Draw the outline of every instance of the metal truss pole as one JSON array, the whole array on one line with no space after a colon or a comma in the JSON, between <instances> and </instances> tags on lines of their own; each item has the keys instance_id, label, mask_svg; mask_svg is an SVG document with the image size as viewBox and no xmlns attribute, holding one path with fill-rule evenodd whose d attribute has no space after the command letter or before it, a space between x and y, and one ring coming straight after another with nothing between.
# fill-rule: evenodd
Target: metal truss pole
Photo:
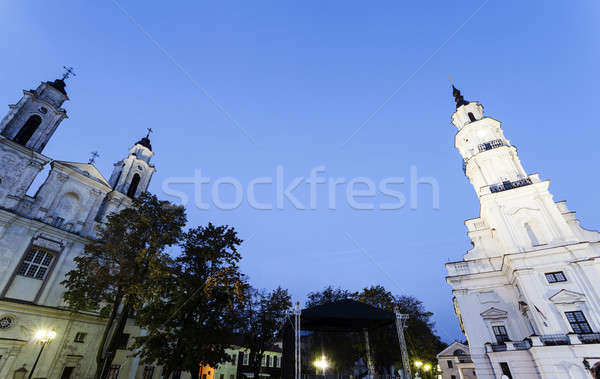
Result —
<instances>
[{"instance_id":1,"label":"metal truss pole","mask_svg":"<svg viewBox=\"0 0 600 379\"><path fill-rule=\"evenodd\" d=\"M410 316L407 314L400 314L398 307L395 308L396 327L400 346L402 355L402 359L404 374L404 379L412 379L405 337L404 332L405 327L406 329L406 322Z\"/></svg>"}]
</instances>

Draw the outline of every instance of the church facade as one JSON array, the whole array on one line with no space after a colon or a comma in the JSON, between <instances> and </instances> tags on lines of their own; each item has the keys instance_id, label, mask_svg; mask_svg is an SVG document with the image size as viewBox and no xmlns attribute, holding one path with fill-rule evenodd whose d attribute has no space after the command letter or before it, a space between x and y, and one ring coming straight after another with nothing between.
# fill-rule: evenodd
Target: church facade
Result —
<instances>
[{"instance_id":1,"label":"church facade","mask_svg":"<svg viewBox=\"0 0 600 379\"><path fill-rule=\"evenodd\" d=\"M465 101L459 90L453 87L457 107L451 121L458 129L455 139L455 146L464 159L464 169L480 201L480 217L465 221L473 248L466 253L462 261L445 264L448 271L447 281L452 287L454 306L462 329L468 340L470 352L478 378L600 378L600 233L584 229L564 201L556 202L549 191L549 180L541 180L539 174L528 174L521 164L516 149L504 135L500 122L483 114L483 106L476 102Z\"/></svg>"},{"instance_id":2,"label":"church facade","mask_svg":"<svg viewBox=\"0 0 600 379\"><path fill-rule=\"evenodd\" d=\"M147 135L130 148L127 156L115 164L113 172L108 181L93 164L54 160L42 154L44 148L67 114L62 106L68 99L64 77L51 82L43 82L35 89L23 91L23 96L18 103L9 106L10 110L0 123L0 378L28 377L42 345L34 340L39 330L53 331L56 337L44 347L33 376L42 378L87 378L93 376L96 356L106 321L93 314L71 313L62 299L64 289L60 283L74 266L73 259L82 253L87 242L95 236L95 227L105 220L106 215L118 211L131 204L131 200L146 190L155 169L150 161L154 153ZM122 350L117 354L111 374L113 378L154 378L154 367L141 367L136 359L128 356L132 353ZM26 193L37 175L46 165L50 166L49 175L33 197ZM139 332L130 321L124 332L134 335ZM122 348L126 347L129 341L123 341Z\"/></svg>"}]
</instances>

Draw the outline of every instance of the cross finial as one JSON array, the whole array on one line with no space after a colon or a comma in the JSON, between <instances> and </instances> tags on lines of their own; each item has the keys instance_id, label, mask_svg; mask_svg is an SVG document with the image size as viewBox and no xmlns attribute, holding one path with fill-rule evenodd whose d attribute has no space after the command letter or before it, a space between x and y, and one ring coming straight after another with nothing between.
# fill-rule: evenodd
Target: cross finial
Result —
<instances>
[{"instance_id":1,"label":"cross finial","mask_svg":"<svg viewBox=\"0 0 600 379\"><path fill-rule=\"evenodd\" d=\"M149 135L153 132L152 128L147 128L147 133L146 138L149 138Z\"/></svg>"},{"instance_id":2,"label":"cross finial","mask_svg":"<svg viewBox=\"0 0 600 379\"><path fill-rule=\"evenodd\" d=\"M452 86L453 84L452 79L450 74L448 74L448 79L451 84Z\"/></svg>"},{"instance_id":3,"label":"cross finial","mask_svg":"<svg viewBox=\"0 0 600 379\"><path fill-rule=\"evenodd\" d=\"M72 67L68 66L63 66L65 72L63 75L62 79L63 81L68 78L72 75L72 76L76 76L76 74L74 72Z\"/></svg>"},{"instance_id":4,"label":"cross finial","mask_svg":"<svg viewBox=\"0 0 600 379\"><path fill-rule=\"evenodd\" d=\"M92 151L91 154L91 156L88 162L90 164L91 164L95 163L95 159L100 156L98 152L96 151Z\"/></svg>"}]
</instances>

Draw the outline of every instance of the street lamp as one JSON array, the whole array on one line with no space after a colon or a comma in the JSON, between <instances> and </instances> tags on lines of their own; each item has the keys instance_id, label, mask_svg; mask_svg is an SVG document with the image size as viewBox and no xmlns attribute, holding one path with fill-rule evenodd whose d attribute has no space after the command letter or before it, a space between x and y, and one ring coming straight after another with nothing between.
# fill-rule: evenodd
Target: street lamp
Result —
<instances>
[{"instance_id":1,"label":"street lamp","mask_svg":"<svg viewBox=\"0 0 600 379\"><path fill-rule=\"evenodd\" d=\"M431 364L428 363L424 365L423 368L425 372L429 372L431 369L432 368Z\"/></svg>"},{"instance_id":2,"label":"street lamp","mask_svg":"<svg viewBox=\"0 0 600 379\"><path fill-rule=\"evenodd\" d=\"M416 368L419 369L423 366L423 362L421 361L415 361L414 363Z\"/></svg>"},{"instance_id":3,"label":"street lamp","mask_svg":"<svg viewBox=\"0 0 600 379\"><path fill-rule=\"evenodd\" d=\"M329 367L329 363L324 355L322 355L320 359L314 361L314 366L322 370L322 374L325 375L325 370Z\"/></svg>"},{"instance_id":4,"label":"street lamp","mask_svg":"<svg viewBox=\"0 0 600 379\"><path fill-rule=\"evenodd\" d=\"M28 379L32 379L35 370L41 355L44 349L44 347L56 337L56 332L47 330L38 330L34 336L34 341L41 343L41 347L28 377Z\"/></svg>"}]
</instances>

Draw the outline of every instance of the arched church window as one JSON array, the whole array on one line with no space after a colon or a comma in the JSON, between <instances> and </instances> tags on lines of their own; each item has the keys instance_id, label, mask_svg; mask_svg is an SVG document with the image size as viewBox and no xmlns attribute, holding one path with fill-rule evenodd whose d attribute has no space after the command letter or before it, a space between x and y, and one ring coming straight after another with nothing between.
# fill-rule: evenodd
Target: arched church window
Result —
<instances>
[{"instance_id":1,"label":"arched church window","mask_svg":"<svg viewBox=\"0 0 600 379\"><path fill-rule=\"evenodd\" d=\"M127 196L130 197L134 197L135 194L140 181L140 175L136 173L133 177L131 183L127 192Z\"/></svg>"},{"instance_id":2,"label":"arched church window","mask_svg":"<svg viewBox=\"0 0 600 379\"><path fill-rule=\"evenodd\" d=\"M476 119L473 113L469 112L468 111L468 116L471 122L477 121L476 120Z\"/></svg>"},{"instance_id":3,"label":"arched church window","mask_svg":"<svg viewBox=\"0 0 600 379\"><path fill-rule=\"evenodd\" d=\"M526 223L525 222L524 227L531 242L532 246L534 246L539 245L539 241L533 229L529 223Z\"/></svg>"},{"instance_id":4,"label":"arched church window","mask_svg":"<svg viewBox=\"0 0 600 379\"><path fill-rule=\"evenodd\" d=\"M38 115L32 115L26 122L16 135L14 139L15 142L25 146L39 126L42 121L41 117Z\"/></svg>"}]
</instances>

